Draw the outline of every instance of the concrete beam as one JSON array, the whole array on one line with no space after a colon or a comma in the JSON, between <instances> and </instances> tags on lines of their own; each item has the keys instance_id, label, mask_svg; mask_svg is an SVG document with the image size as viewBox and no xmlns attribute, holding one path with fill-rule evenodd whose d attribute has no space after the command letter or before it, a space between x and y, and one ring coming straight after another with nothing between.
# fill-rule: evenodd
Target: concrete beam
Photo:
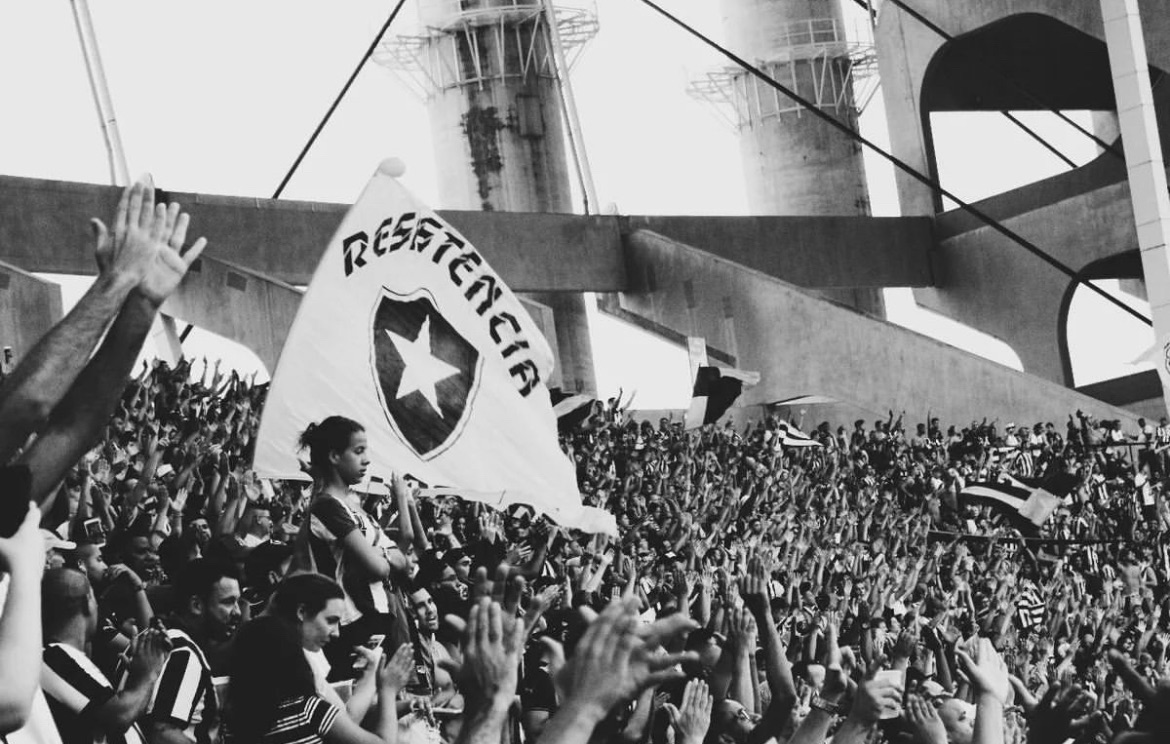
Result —
<instances>
[{"instance_id":1,"label":"concrete beam","mask_svg":"<svg viewBox=\"0 0 1170 744\"><path fill-rule=\"evenodd\" d=\"M916 287L933 286L928 255L934 244L931 219L923 217L804 216L800 217L757 216L741 217L680 216L631 216L623 218L623 233L644 229L722 257L766 274L806 288L865 287Z\"/></svg>"},{"instance_id":2,"label":"concrete beam","mask_svg":"<svg viewBox=\"0 0 1170 744\"><path fill-rule=\"evenodd\" d=\"M801 395L826 395L843 402L849 409L884 416L887 409L906 410L913 420L924 420L928 410L948 422L963 423L988 417L1020 422L1059 421L1078 408L1103 418L1133 421L1134 415L1043 379L1015 371L901 327L822 300L790 284L648 231L636 231L626 238L631 292L620 295L622 309L681 335L703 336L740 369L762 371L762 383L743 394L744 405L763 405Z\"/></svg>"},{"instance_id":3,"label":"concrete beam","mask_svg":"<svg viewBox=\"0 0 1170 744\"><path fill-rule=\"evenodd\" d=\"M980 227L942 239L933 257L938 286L914 290L919 304L1003 340L1017 352L1027 372L1071 387L1073 381L1064 343L1064 323L1072 280L988 227ZM1120 182L1011 217L1003 223L1079 272L1110 256L1136 251L1138 247L1127 183ZM1139 323L1126 317L1122 323Z\"/></svg>"},{"instance_id":4,"label":"concrete beam","mask_svg":"<svg viewBox=\"0 0 1170 744\"><path fill-rule=\"evenodd\" d=\"M270 373L274 371L302 296L299 289L259 274L247 268L205 255L195 262L179 289L164 304L162 312L242 344L255 352Z\"/></svg>"},{"instance_id":5,"label":"concrete beam","mask_svg":"<svg viewBox=\"0 0 1170 744\"><path fill-rule=\"evenodd\" d=\"M6 263L0 263L0 346L12 347L15 362L24 357L41 337L62 318L62 302L60 286L55 283L44 280Z\"/></svg>"},{"instance_id":6,"label":"concrete beam","mask_svg":"<svg viewBox=\"0 0 1170 744\"><path fill-rule=\"evenodd\" d=\"M442 211L442 215L467 237L516 291L619 291L627 288L621 230L649 228L807 287L927 286L931 281L926 255L932 245L929 218L791 217L627 217L529 213ZM196 233L209 237L208 254L292 285L305 285L348 205L171 193L192 215ZM31 271L76 274L94 274L88 220L113 213L119 190L110 186L0 176L0 258Z\"/></svg>"}]
</instances>

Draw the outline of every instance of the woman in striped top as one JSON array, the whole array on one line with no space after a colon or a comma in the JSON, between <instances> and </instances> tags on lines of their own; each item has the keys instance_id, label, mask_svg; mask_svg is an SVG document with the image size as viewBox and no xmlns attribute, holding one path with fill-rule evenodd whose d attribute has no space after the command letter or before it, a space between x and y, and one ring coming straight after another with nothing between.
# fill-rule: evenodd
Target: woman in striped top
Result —
<instances>
[{"instance_id":1,"label":"woman in striped top","mask_svg":"<svg viewBox=\"0 0 1170 744\"><path fill-rule=\"evenodd\" d=\"M379 705L375 730L370 732L363 729L335 706L316 694L312 670L302 650L298 632L291 624L277 617L265 616L247 623L237 634L224 716L224 742L235 744L395 744L397 728L396 696L412 672L412 657L409 646L402 647L379 671Z\"/></svg>"}]
</instances>

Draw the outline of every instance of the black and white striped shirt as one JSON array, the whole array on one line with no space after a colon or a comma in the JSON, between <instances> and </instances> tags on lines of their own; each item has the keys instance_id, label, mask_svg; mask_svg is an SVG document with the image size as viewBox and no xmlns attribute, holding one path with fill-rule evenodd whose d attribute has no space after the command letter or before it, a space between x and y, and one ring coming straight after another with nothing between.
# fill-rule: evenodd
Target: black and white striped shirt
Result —
<instances>
[{"instance_id":1,"label":"black and white striped shirt","mask_svg":"<svg viewBox=\"0 0 1170 744\"><path fill-rule=\"evenodd\" d=\"M210 744L218 727L218 708L210 666L203 652L190 636L177 628L169 628L166 635L172 644L172 649L156 682L144 718L158 722L167 722L181 729L187 737L198 744ZM120 689L124 686L128 670L123 663L117 675Z\"/></svg>"},{"instance_id":2,"label":"black and white striped shirt","mask_svg":"<svg viewBox=\"0 0 1170 744\"><path fill-rule=\"evenodd\" d=\"M314 695L285 700L279 705L275 720L268 732L254 744L319 744L334 725L340 709L322 698ZM243 744L232 736L230 729L225 729L224 734L224 744Z\"/></svg>"},{"instance_id":3,"label":"black and white striped shirt","mask_svg":"<svg viewBox=\"0 0 1170 744\"><path fill-rule=\"evenodd\" d=\"M144 740L136 724L124 732L105 732L94 713L115 695L115 690L107 678L82 651L66 644L50 643L44 648L41 675L41 686L45 693L55 722L64 744L141 744Z\"/></svg>"}]
</instances>

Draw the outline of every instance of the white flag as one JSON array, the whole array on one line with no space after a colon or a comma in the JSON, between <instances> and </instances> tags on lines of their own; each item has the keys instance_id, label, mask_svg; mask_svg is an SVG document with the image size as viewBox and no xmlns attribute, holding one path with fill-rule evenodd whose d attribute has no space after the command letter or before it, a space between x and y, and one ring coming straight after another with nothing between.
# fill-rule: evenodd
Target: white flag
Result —
<instances>
[{"instance_id":1,"label":"white flag","mask_svg":"<svg viewBox=\"0 0 1170 744\"><path fill-rule=\"evenodd\" d=\"M372 474L388 478L391 471L406 472L425 482L498 507L526 503L562 525L592 532L617 533L613 516L601 509L582 506L574 466L558 447L556 422L545 383L554 365L549 346L516 297L469 242L380 168L343 220L325 252L299 308L269 390L256 443L255 470L263 477L300 478L296 440L308 424L338 413L355 420L367 429Z\"/></svg>"}]
</instances>

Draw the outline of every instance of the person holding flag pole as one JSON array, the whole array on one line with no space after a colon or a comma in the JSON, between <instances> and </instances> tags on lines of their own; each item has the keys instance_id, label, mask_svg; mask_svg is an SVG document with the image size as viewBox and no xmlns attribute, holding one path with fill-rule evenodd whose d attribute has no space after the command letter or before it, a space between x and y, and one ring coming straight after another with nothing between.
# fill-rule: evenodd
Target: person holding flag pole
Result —
<instances>
[{"instance_id":1,"label":"person holding flag pole","mask_svg":"<svg viewBox=\"0 0 1170 744\"><path fill-rule=\"evenodd\" d=\"M524 503L564 527L617 535L614 515L582 502L573 464L559 447L555 417L545 382L552 376L553 357L548 344L520 302L479 251L440 216L409 193L397 180L403 166L392 158L381 165L342 222L325 251L300 306L273 377L257 436L254 466L261 478L303 479L295 457L299 432L336 414L364 424L370 454L369 473L386 479L393 472L406 472L433 487L421 492L423 496L453 495L499 508Z\"/></svg>"}]
</instances>

